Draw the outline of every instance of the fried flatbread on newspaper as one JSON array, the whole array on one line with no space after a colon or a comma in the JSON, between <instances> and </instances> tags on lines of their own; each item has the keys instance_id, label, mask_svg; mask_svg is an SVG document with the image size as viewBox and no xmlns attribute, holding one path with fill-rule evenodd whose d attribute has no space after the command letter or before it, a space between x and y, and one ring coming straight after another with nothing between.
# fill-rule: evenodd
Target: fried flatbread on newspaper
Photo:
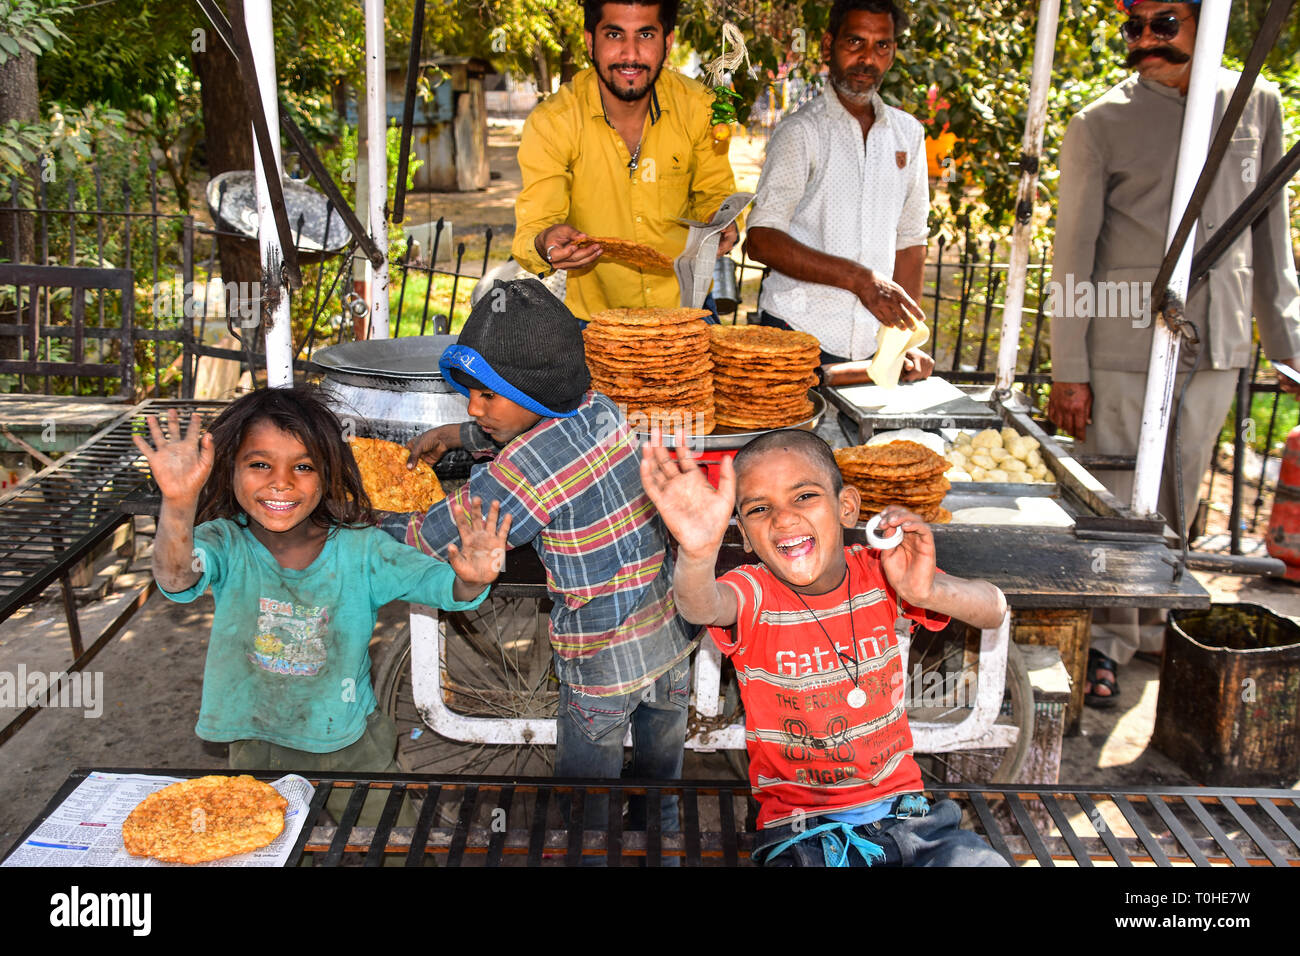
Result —
<instances>
[{"instance_id":1,"label":"fried flatbread on newspaper","mask_svg":"<svg viewBox=\"0 0 1300 956\"><path fill-rule=\"evenodd\" d=\"M122 826L124 846L131 855L152 857L163 861L196 864L253 851L268 845L283 831L288 803L274 788L247 775L234 776L210 775L169 785L151 794L133 809Z\"/></svg>"}]
</instances>

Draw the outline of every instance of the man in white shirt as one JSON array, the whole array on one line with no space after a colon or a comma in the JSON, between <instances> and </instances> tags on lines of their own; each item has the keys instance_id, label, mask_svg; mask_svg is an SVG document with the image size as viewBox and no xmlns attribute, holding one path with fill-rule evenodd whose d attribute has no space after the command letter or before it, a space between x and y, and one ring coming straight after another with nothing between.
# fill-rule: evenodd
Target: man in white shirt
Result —
<instances>
[{"instance_id":1,"label":"man in white shirt","mask_svg":"<svg viewBox=\"0 0 1300 956\"><path fill-rule=\"evenodd\" d=\"M916 301L920 298L928 228L929 191L923 126L915 119L883 103L877 89L895 56L898 34L907 29L907 17L892 0L835 0L821 52L828 64L830 89L778 124L768 148L747 233L747 255L771 267L759 302L762 324L799 329L819 338L823 363L864 360L875 354L879 325L910 329L925 316ZM909 352L903 379L925 378L933 368L933 360L918 349Z\"/></svg>"}]
</instances>

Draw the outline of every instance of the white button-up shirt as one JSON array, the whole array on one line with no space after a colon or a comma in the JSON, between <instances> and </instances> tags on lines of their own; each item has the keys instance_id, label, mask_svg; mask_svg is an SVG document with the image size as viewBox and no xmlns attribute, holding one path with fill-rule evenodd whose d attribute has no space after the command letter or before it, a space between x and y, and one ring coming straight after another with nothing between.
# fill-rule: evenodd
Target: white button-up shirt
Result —
<instances>
[{"instance_id":1,"label":"white button-up shirt","mask_svg":"<svg viewBox=\"0 0 1300 956\"><path fill-rule=\"evenodd\" d=\"M892 277L896 251L925 243L928 236L928 173L922 124L906 113L885 105L877 93L873 95L875 120L864 142L859 122L844 107L829 85L824 93L778 124L769 143L748 228L770 226L823 253L853 260L883 276ZM802 281L773 271L764 282L759 308L818 338L823 350L856 361L874 355L879 322L850 290Z\"/></svg>"}]
</instances>

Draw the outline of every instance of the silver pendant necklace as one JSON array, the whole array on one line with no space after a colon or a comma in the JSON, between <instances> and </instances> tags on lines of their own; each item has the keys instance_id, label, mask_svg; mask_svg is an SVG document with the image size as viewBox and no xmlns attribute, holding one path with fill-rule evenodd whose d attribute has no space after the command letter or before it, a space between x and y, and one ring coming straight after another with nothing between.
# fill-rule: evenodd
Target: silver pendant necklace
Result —
<instances>
[{"instance_id":1,"label":"silver pendant necklace","mask_svg":"<svg viewBox=\"0 0 1300 956\"><path fill-rule=\"evenodd\" d=\"M853 688L846 697L846 701L852 709L861 709L867 703L867 694L859 685L861 662L853 657L847 657L839 649L820 620L798 591L793 592L818 625L830 644L847 676L853 684ZM855 626L853 616L851 589L849 585L849 568L845 569L845 583L849 606L848 613L852 638L852 648L857 649ZM848 663L854 664L853 672L849 670Z\"/></svg>"}]
</instances>

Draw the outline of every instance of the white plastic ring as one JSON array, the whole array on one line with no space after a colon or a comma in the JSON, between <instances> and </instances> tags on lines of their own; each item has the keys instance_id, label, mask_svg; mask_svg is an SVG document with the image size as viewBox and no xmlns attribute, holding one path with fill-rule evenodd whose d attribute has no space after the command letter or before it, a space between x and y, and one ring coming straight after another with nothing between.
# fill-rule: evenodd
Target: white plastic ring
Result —
<instances>
[{"instance_id":1,"label":"white plastic ring","mask_svg":"<svg viewBox=\"0 0 1300 956\"><path fill-rule=\"evenodd\" d=\"M550 254L552 249L556 248L560 244L550 244L546 249L546 253L545 257L548 264L552 263Z\"/></svg>"},{"instance_id":2,"label":"white plastic ring","mask_svg":"<svg viewBox=\"0 0 1300 956\"><path fill-rule=\"evenodd\" d=\"M892 549L900 544L904 536L904 532L901 527L895 528L893 534L888 537L883 537L877 533L881 519L881 515L877 514L868 521L865 528L865 534L870 545L874 548L881 550Z\"/></svg>"}]
</instances>

